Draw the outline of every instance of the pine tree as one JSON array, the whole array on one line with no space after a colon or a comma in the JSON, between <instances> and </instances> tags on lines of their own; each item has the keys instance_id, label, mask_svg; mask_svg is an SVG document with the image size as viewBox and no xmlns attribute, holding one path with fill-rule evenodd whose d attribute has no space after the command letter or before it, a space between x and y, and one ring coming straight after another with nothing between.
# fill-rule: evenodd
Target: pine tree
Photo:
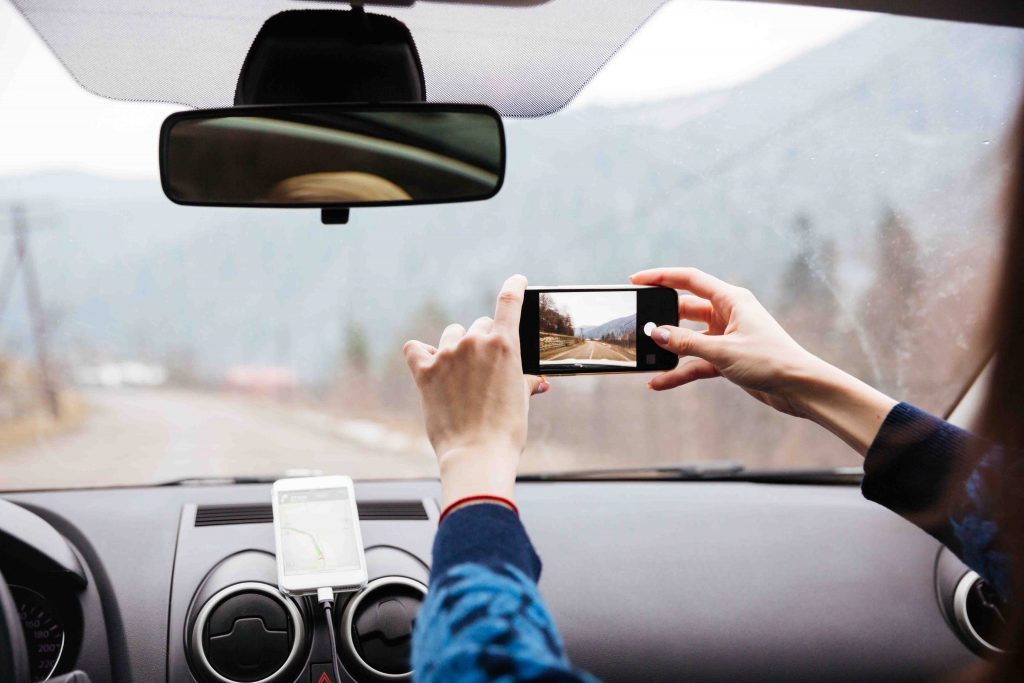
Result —
<instances>
[{"instance_id":1,"label":"pine tree","mask_svg":"<svg viewBox=\"0 0 1024 683\"><path fill-rule=\"evenodd\" d=\"M814 352L830 357L837 362L839 353L835 346L840 307L834 293L836 262L835 244L830 240L820 240L816 235L809 216L802 214L797 217L793 227L796 251L782 278L778 314L780 320L791 335Z\"/></svg>"},{"instance_id":2,"label":"pine tree","mask_svg":"<svg viewBox=\"0 0 1024 683\"><path fill-rule=\"evenodd\" d=\"M860 321L871 343L870 351L877 375L874 381L893 393L904 393L905 387L904 377L914 352L912 336L919 309L923 274L919 261L919 249L913 234L902 216L895 210L886 208L876 231L876 263L875 278L866 292L861 305Z\"/></svg>"},{"instance_id":3,"label":"pine tree","mask_svg":"<svg viewBox=\"0 0 1024 683\"><path fill-rule=\"evenodd\" d=\"M358 323L350 321L346 328L345 339L345 365L347 370L363 374L369 372L370 366L370 351L368 338L364 328Z\"/></svg>"}]
</instances>

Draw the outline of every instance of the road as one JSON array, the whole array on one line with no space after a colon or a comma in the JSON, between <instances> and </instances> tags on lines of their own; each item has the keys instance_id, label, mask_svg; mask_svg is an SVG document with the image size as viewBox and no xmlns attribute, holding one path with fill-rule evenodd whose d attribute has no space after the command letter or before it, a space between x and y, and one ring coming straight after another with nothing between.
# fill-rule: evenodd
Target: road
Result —
<instances>
[{"instance_id":1,"label":"road","mask_svg":"<svg viewBox=\"0 0 1024 683\"><path fill-rule=\"evenodd\" d=\"M169 390L111 390L86 393L88 413L83 424L67 434L0 452L0 490L143 484L188 477L246 475L276 475L287 469L306 468L358 478L389 478L437 476L436 464L425 438L399 433L368 421L345 420L304 409L216 394Z\"/></svg>"},{"instance_id":2,"label":"road","mask_svg":"<svg viewBox=\"0 0 1024 683\"><path fill-rule=\"evenodd\" d=\"M557 350L551 355L542 355L541 362L579 360L583 359L596 361L603 360L626 361L636 361L635 354L630 355L627 351L617 346L598 341L587 340L572 347Z\"/></svg>"}]
</instances>

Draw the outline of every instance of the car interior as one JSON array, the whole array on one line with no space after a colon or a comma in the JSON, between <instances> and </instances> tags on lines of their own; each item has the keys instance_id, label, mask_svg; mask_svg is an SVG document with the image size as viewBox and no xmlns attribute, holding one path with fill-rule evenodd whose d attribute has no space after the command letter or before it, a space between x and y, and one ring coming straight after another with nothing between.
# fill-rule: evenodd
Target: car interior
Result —
<instances>
[{"instance_id":1,"label":"car interior","mask_svg":"<svg viewBox=\"0 0 1024 683\"><path fill-rule=\"evenodd\" d=\"M991 290L999 249L998 188L1006 172L1002 148L1024 80L1024 6L1012 1L761 0L453 0L175 3L3 0L0 103L0 362L0 681L332 682L335 646L345 682L411 681L411 632L427 587L442 495L401 354L402 340L439 333L445 322L485 314L503 277L524 271L533 285L608 284L646 266L694 263L753 289L802 344L888 392L969 429L978 420L991 354L982 312L963 292ZM929 535L861 495L861 458L828 435L718 384L654 396L642 375L558 377L550 396L532 398L530 437L516 491L521 517L545 565L539 585L575 665L606 681L933 681L997 654L1001 604L987 583ZM337 600L334 643L313 597L279 590L270 488L275 479L339 473L353 477L369 582Z\"/></svg>"}]
</instances>

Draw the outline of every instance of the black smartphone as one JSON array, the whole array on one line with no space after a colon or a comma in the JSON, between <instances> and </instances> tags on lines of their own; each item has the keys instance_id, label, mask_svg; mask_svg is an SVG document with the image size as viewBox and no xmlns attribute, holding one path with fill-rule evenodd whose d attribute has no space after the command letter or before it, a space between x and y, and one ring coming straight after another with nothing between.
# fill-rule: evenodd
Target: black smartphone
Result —
<instances>
[{"instance_id":1,"label":"black smartphone","mask_svg":"<svg viewBox=\"0 0 1024 683\"><path fill-rule=\"evenodd\" d=\"M673 288L641 286L569 286L565 287L528 287L525 294L520 326L520 342L524 372L528 374L565 375L663 371L674 368L679 361L676 355L657 346L649 332L658 325L678 325L678 294Z\"/></svg>"}]
</instances>

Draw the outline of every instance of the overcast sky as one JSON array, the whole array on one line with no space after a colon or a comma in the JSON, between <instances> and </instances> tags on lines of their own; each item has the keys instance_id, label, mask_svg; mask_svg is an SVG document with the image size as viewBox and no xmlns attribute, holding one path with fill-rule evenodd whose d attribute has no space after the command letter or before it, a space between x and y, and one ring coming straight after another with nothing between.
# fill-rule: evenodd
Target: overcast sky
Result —
<instances>
[{"instance_id":1,"label":"overcast sky","mask_svg":"<svg viewBox=\"0 0 1024 683\"><path fill-rule=\"evenodd\" d=\"M550 296L555 307L571 316L575 328L596 326L617 318L624 317L636 313L636 305L637 295L635 291L621 291L599 292L551 292Z\"/></svg>"},{"instance_id":2,"label":"overcast sky","mask_svg":"<svg viewBox=\"0 0 1024 683\"><path fill-rule=\"evenodd\" d=\"M673 0L651 19L589 84L572 107L656 100L734 85L754 77L802 53L862 25L871 15L834 10L736 2L700 2ZM79 170L119 177L157 177L157 135L162 120L179 106L111 101L88 93L78 85L8 0L0 0L0 176L50 169ZM680 68L666 68L666 64L678 64Z\"/></svg>"}]
</instances>

